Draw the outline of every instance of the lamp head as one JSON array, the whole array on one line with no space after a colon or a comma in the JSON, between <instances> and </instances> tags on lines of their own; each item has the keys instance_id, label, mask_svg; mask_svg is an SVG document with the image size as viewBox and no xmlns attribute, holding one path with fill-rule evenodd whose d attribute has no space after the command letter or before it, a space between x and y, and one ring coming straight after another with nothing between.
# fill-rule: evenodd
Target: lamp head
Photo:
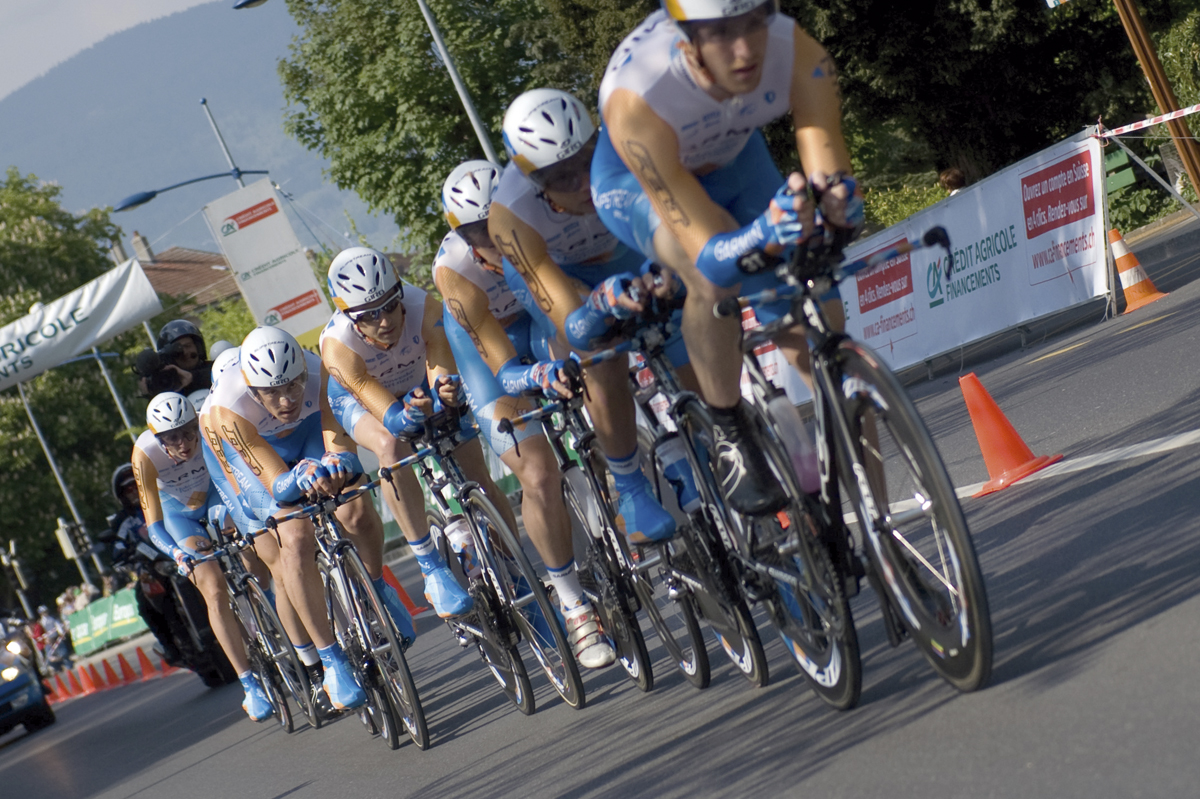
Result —
<instances>
[{"instance_id":1,"label":"lamp head","mask_svg":"<svg viewBox=\"0 0 1200 799\"><path fill-rule=\"evenodd\" d=\"M114 208L114 212L119 212L133 209L148 202L157 196L158 191L145 191L131 195L123 200Z\"/></svg>"}]
</instances>

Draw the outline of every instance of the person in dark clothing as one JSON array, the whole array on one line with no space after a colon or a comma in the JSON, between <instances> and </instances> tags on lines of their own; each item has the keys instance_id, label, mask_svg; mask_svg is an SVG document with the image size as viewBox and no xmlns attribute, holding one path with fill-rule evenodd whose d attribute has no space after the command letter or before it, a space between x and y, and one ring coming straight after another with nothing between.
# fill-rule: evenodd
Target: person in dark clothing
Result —
<instances>
[{"instance_id":1,"label":"person in dark clothing","mask_svg":"<svg viewBox=\"0 0 1200 799\"><path fill-rule=\"evenodd\" d=\"M211 375L212 361L207 358L205 342L197 326L184 318L170 321L160 330L157 341L157 350L146 349L137 356L135 371L140 377L139 388L143 397L149 398L165 391L174 391L186 394L199 390L211 388Z\"/></svg>"}]
</instances>

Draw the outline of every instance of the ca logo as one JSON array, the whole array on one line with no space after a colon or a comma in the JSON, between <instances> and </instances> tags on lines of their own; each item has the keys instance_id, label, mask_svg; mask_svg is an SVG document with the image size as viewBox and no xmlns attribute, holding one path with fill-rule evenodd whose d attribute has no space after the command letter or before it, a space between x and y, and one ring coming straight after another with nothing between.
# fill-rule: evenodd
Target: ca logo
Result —
<instances>
[{"instance_id":1,"label":"ca logo","mask_svg":"<svg viewBox=\"0 0 1200 799\"><path fill-rule=\"evenodd\" d=\"M937 261L930 263L927 272L927 290L931 300L942 293L942 281L941 277L943 272L942 265L942 260L940 257Z\"/></svg>"},{"instance_id":2,"label":"ca logo","mask_svg":"<svg viewBox=\"0 0 1200 799\"><path fill-rule=\"evenodd\" d=\"M237 225L233 222L227 222L221 226L221 232L223 236L227 236L238 230Z\"/></svg>"},{"instance_id":3,"label":"ca logo","mask_svg":"<svg viewBox=\"0 0 1200 799\"><path fill-rule=\"evenodd\" d=\"M271 311L263 318L263 324L267 326L273 326L278 325L281 321L279 314L275 311Z\"/></svg>"}]
</instances>

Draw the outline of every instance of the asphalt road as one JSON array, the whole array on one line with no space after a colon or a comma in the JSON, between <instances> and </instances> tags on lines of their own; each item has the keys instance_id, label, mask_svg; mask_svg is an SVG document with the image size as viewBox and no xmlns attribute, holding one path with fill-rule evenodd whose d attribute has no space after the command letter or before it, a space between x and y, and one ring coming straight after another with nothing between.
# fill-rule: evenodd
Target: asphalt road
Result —
<instances>
[{"instance_id":1,"label":"asphalt road","mask_svg":"<svg viewBox=\"0 0 1200 799\"><path fill-rule=\"evenodd\" d=\"M1200 699L1194 665L1200 661L1200 337L1200 283L1192 282L1198 256L1183 253L1146 268L1169 297L1126 317L1092 323L972 368L1035 454L1065 454L1064 462L996 495L964 502L986 577L995 627L996 663L990 688L962 696L936 678L911 645L889 649L868 589L855 600L865 671L862 704L846 714L829 711L809 693L769 629L762 628L773 677L768 688L752 690L709 642L715 677L708 691L696 691L670 670L648 624L644 625L656 660L656 689L642 695L617 667L585 676L589 706L580 712L565 707L535 674L538 712L528 719L509 707L474 654L458 647L437 619L420 619L421 638L409 654L435 743L426 753L407 743L394 753L368 736L355 718L291 734L246 720L237 685L209 691L192 675L182 674L60 704L58 725L32 736L16 731L0 739L0 797L71 797L362 797L836 796L1081 797L1188 796L1200 781ZM954 374L911 388L957 484L965 492L988 478ZM415 596L420 583L410 562L397 573Z\"/></svg>"}]
</instances>

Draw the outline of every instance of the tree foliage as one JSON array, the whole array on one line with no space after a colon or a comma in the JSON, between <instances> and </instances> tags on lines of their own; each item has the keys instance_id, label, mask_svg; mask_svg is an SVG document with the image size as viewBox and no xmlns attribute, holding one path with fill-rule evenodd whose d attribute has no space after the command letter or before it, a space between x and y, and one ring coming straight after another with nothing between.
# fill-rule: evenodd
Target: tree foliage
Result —
<instances>
[{"instance_id":1,"label":"tree foliage","mask_svg":"<svg viewBox=\"0 0 1200 799\"><path fill-rule=\"evenodd\" d=\"M58 200L60 189L10 167L0 185L0 274L10 291L0 299L0 324L7 324L25 315L34 301L50 302L112 268L106 252L117 230L104 211L96 209L77 216L63 209ZM117 464L128 459L132 442L120 433L124 426L94 359L57 367L24 383L35 416L91 533L102 531L106 514L117 510L108 488L110 476ZM65 585L80 582L76 567L64 560L54 534L57 518L71 515L24 410L16 388L0 392L0 508L4 509L5 526L0 546L14 540L26 574L33 582L34 600L49 603ZM124 358L106 361L136 425L140 420L145 404L127 401L135 394L134 378ZM144 333L134 330L100 348L131 354L147 344ZM13 604L8 592L0 592L0 605Z\"/></svg>"}]
</instances>

